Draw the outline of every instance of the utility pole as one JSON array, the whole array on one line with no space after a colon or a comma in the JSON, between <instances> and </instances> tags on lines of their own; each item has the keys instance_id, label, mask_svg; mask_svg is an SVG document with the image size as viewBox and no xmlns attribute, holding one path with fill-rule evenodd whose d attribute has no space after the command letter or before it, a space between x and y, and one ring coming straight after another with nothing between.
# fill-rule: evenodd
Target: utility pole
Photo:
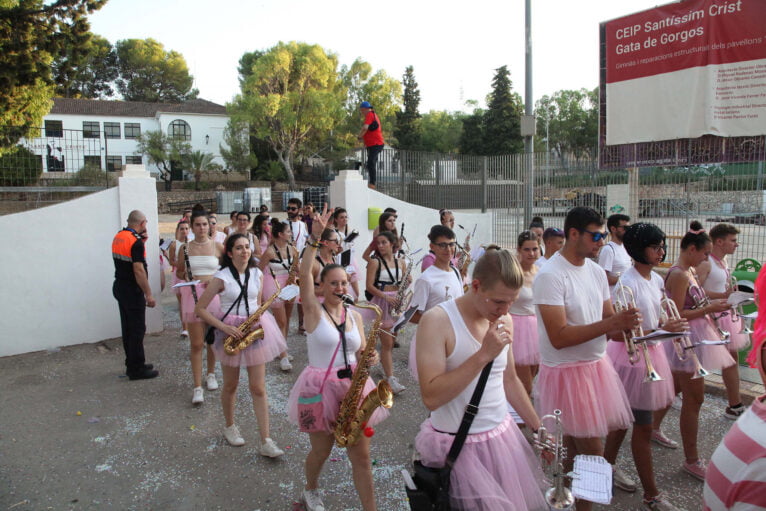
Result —
<instances>
[{"instance_id":1,"label":"utility pole","mask_svg":"<svg viewBox=\"0 0 766 511\"><path fill-rule=\"evenodd\" d=\"M534 138L535 132L534 103L532 87L532 49L531 26L531 0L525 0L525 113L521 121L521 133L524 138L525 159L527 168L525 186L524 215L524 229L529 225L534 214L533 210L534 204L534 180L535 176L534 161Z\"/></svg>"}]
</instances>

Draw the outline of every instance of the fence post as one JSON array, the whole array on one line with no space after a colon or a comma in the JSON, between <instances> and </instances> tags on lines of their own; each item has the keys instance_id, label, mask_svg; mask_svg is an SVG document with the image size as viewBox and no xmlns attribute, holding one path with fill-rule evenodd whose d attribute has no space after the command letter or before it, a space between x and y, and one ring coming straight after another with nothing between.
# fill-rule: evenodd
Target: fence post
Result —
<instances>
[{"instance_id":1,"label":"fence post","mask_svg":"<svg viewBox=\"0 0 766 511\"><path fill-rule=\"evenodd\" d=\"M436 209L440 209L444 207L441 185L441 176L440 161L438 153L434 160L434 168L436 181L437 195L437 205Z\"/></svg>"},{"instance_id":2,"label":"fence post","mask_svg":"<svg viewBox=\"0 0 766 511\"><path fill-rule=\"evenodd\" d=\"M488 201L487 178L488 170L487 156L483 156L482 159L481 182L481 187L482 193L481 195L482 213L486 213L487 209Z\"/></svg>"},{"instance_id":3,"label":"fence post","mask_svg":"<svg viewBox=\"0 0 766 511\"><path fill-rule=\"evenodd\" d=\"M397 154L396 164L400 181L400 200L407 201L405 180L404 167L405 167L402 163L405 157L402 152L403 151L398 151Z\"/></svg>"},{"instance_id":4,"label":"fence post","mask_svg":"<svg viewBox=\"0 0 766 511\"><path fill-rule=\"evenodd\" d=\"M627 168L628 172L628 214L633 218L637 220L640 216L639 183L639 169L636 167Z\"/></svg>"},{"instance_id":5,"label":"fence post","mask_svg":"<svg viewBox=\"0 0 766 511\"><path fill-rule=\"evenodd\" d=\"M764 164L763 160L758 162L757 181L757 190L761 191L762 189L763 191L763 170Z\"/></svg>"}]
</instances>

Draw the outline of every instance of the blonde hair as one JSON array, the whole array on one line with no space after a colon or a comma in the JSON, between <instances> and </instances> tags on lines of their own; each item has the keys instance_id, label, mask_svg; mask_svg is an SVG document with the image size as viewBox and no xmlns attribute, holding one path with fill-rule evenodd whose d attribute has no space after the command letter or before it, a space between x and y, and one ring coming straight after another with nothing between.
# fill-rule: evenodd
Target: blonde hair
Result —
<instances>
[{"instance_id":1,"label":"blonde hair","mask_svg":"<svg viewBox=\"0 0 766 511\"><path fill-rule=\"evenodd\" d=\"M524 281L523 272L516 258L511 252L496 245L489 245L484 254L477 262L473 272L473 278L479 280L480 284L483 289L488 289L494 286L498 281L507 287L513 289L520 289L523 285Z\"/></svg>"}]
</instances>

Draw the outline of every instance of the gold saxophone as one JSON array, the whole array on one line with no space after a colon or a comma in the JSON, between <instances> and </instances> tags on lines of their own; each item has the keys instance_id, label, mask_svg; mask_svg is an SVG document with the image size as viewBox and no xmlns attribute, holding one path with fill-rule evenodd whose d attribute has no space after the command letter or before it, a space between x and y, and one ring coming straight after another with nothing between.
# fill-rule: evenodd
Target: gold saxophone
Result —
<instances>
[{"instance_id":1,"label":"gold saxophone","mask_svg":"<svg viewBox=\"0 0 766 511\"><path fill-rule=\"evenodd\" d=\"M461 251L457 264L457 268L462 280L467 273L467 267L471 264L472 260L470 253L470 246L469 244L470 236L467 236L463 247L458 245ZM467 293L470 286L464 282L463 287L464 293Z\"/></svg>"},{"instance_id":2,"label":"gold saxophone","mask_svg":"<svg viewBox=\"0 0 766 511\"><path fill-rule=\"evenodd\" d=\"M393 393L387 381L381 380L375 389L366 396L361 395L369 375L369 362L374 354L382 320L382 310L374 304L355 304L353 298L347 295L342 295L343 301L356 307L373 310L377 316L370 329L365 348L353 374L350 387L340 405L334 432L336 443L339 447L346 447L356 445L364 432L367 437L375 433L371 428L367 428L367 423L375 410L380 406L390 409L393 404Z\"/></svg>"},{"instance_id":3,"label":"gold saxophone","mask_svg":"<svg viewBox=\"0 0 766 511\"><path fill-rule=\"evenodd\" d=\"M261 328L257 328L251 331L251 327L259 321L262 315L278 297L281 290L278 281L274 279L276 290L262 305L241 324L237 327L239 331L246 335L241 339L237 339L232 336L228 336L223 342L224 350L226 354L231 356L246 348L256 341L264 338L264 330Z\"/></svg>"},{"instance_id":4,"label":"gold saxophone","mask_svg":"<svg viewBox=\"0 0 766 511\"><path fill-rule=\"evenodd\" d=\"M288 271L288 278L285 284L285 286L293 285L298 283L298 273L299 269L298 266L300 262L300 258L296 256L293 261Z\"/></svg>"},{"instance_id":5,"label":"gold saxophone","mask_svg":"<svg viewBox=\"0 0 766 511\"><path fill-rule=\"evenodd\" d=\"M414 265L412 258L406 255L407 265L402 277L397 292L395 305L390 308L389 313L393 318L398 318L406 311L413 296L413 292L410 288L409 283L410 276Z\"/></svg>"}]
</instances>

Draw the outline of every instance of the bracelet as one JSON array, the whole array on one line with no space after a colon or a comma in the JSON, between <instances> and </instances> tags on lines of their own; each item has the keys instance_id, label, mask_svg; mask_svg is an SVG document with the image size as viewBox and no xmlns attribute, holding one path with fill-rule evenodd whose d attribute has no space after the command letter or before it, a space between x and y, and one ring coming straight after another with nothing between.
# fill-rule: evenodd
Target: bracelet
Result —
<instances>
[{"instance_id":1,"label":"bracelet","mask_svg":"<svg viewBox=\"0 0 766 511\"><path fill-rule=\"evenodd\" d=\"M311 241L308 241L307 244L308 246L313 248L318 249L322 246L321 245L318 241L315 241L313 244Z\"/></svg>"}]
</instances>

